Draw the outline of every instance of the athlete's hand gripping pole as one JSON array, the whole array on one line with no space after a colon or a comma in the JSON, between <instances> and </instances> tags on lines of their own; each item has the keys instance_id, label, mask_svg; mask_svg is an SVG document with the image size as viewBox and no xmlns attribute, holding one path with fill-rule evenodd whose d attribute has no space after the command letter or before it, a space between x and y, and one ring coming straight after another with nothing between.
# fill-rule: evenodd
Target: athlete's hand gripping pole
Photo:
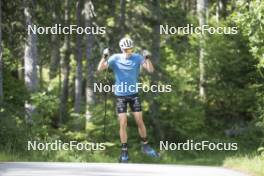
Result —
<instances>
[{"instance_id":1,"label":"athlete's hand gripping pole","mask_svg":"<svg viewBox=\"0 0 264 176\"><path fill-rule=\"evenodd\" d=\"M143 58L144 56L145 61L143 65L143 66L149 73L153 73L154 72L154 68L152 62L150 61L151 57L151 53L147 50L143 50L142 52Z\"/></svg>"},{"instance_id":2,"label":"athlete's hand gripping pole","mask_svg":"<svg viewBox=\"0 0 264 176\"><path fill-rule=\"evenodd\" d=\"M103 51L103 58L106 59L107 59L110 54L110 49L109 48L105 48Z\"/></svg>"},{"instance_id":3,"label":"athlete's hand gripping pole","mask_svg":"<svg viewBox=\"0 0 264 176\"><path fill-rule=\"evenodd\" d=\"M150 59L151 58L151 54L148 50L144 50L143 49L142 54L145 59Z\"/></svg>"},{"instance_id":4,"label":"athlete's hand gripping pole","mask_svg":"<svg viewBox=\"0 0 264 176\"><path fill-rule=\"evenodd\" d=\"M98 65L97 70L99 72L103 70L108 68L107 58L108 58L110 54L110 50L111 49L107 48L103 50L103 55Z\"/></svg>"}]
</instances>

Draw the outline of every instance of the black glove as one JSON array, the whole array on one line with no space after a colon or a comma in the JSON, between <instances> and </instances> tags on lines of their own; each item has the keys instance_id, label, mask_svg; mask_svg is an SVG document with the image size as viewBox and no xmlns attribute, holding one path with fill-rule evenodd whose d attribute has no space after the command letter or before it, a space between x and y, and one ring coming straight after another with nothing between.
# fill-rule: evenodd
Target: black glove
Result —
<instances>
[{"instance_id":1,"label":"black glove","mask_svg":"<svg viewBox=\"0 0 264 176\"><path fill-rule=\"evenodd\" d=\"M105 48L103 51L103 57L106 59L110 54L110 49L109 48Z\"/></svg>"},{"instance_id":2,"label":"black glove","mask_svg":"<svg viewBox=\"0 0 264 176\"><path fill-rule=\"evenodd\" d=\"M151 58L151 54L148 50L144 50L143 49L142 54L145 59L150 59Z\"/></svg>"}]
</instances>

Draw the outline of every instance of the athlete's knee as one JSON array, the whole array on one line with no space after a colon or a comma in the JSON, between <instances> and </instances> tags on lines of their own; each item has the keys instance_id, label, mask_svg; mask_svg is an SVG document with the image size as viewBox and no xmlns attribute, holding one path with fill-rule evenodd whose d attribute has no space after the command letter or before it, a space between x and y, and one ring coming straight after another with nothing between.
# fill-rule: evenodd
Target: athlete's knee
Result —
<instances>
[{"instance_id":1,"label":"athlete's knee","mask_svg":"<svg viewBox=\"0 0 264 176\"><path fill-rule=\"evenodd\" d=\"M127 117L124 115L119 115L119 120L120 128L125 129L126 129L127 125Z\"/></svg>"},{"instance_id":2,"label":"athlete's knee","mask_svg":"<svg viewBox=\"0 0 264 176\"><path fill-rule=\"evenodd\" d=\"M125 130L127 127L127 123L125 122L121 123L120 124L120 129L121 129Z\"/></svg>"}]
</instances>

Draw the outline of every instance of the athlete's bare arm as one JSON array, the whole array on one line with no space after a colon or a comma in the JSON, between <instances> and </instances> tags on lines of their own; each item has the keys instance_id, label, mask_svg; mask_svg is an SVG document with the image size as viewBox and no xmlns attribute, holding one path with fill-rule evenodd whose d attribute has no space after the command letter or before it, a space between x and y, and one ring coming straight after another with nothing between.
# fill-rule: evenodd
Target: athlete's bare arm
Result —
<instances>
[{"instance_id":1,"label":"athlete's bare arm","mask_svg":"<svg viewBox=\"0 0 264 176\"><path fill-rule=\"evenodd\" d=\"M103 70L108 68L107 57L108 59L109 53L110 53L108 48L107 48L105 49L104 49L103 53L103 57L101 59L98 65L97 70L99 72Z\"/></svg>"},{"instance_id":2,"label":"athlete's bare arm","mask_svg":"<svg viewBox=\"0 0 264 176\"><path fill-rule=\"evenodd\" d=\"M142 67L150 73L153 73L154 72L154 68L152 62L151 63L150 59L145 59L145 61L142 66L144 66Z\"/></svg>"},{"instance_id":3,"label":"athlete's bare arm","mask_svg":"<svg viewBox=\"0 0 264 176\"><path fill-rule=\"evenodd\" d=\"M104 57L103 56L99 63L97 69L98 73L99 72L108 68L108 64L106 58Z\"/></svg>"},{"instance_id":4,"label":"athlete's bare arm","mask_svg":"<svg viewBox=\"0 0 264 176\"><path fill-rule=\"evenodd\" d=\"M151 61L149 60L151 59L146 58L145 61L142 66L144 66L142 67L150 73L153 73L154 71L154 67Z\"/></svg>"}]
</instances>

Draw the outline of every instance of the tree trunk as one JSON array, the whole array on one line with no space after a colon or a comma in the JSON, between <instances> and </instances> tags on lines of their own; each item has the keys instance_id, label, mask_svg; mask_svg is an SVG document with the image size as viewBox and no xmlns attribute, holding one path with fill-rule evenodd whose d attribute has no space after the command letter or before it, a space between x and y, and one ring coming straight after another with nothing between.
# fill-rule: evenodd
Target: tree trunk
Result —
<instances>
[{"instance_id":1,"label":"tree trunk","mask_svg":"<svg viewBox=\"0 0 264 176\"><path fill-rule=\"evenodd\" d=\"M160 25L160 7L159 0L154 0L153 2L153 6L154 10L153 11L154 15L154 19L155 23L153 28L153 32L152 49L153 61L154 65L158 65L159 64L160 56Z\"/></svg>"},{"instance_id":2,"label":"tree trunk","mask_svg":"<svg viewBox=\"0 0 264 176\"><path fill-rule=\"evenodd\" d=\"M0 1L0 104L3 100L3 66L2 51L2 7L1 0Z\"/></svg>"},{"instance_id":3,"label":"tree trunk","mask_svg":"<svg viewBox=\"0 0 264 176\"><path fill-rule=\"evenodd\" d=\"M60 53L59 49L60 45L60 41L58 35L51 35L51 56L49 72L49 78L50 80L56 77L58 71L60 59ZM52 19L55 23L59 23L59 21L57 15L57 9L58 3L54 2L52 4Z\"/></svg>"},{"instance_id":4,"label":"tree trunk","mask_svg":"<svg viewBox=\"0 0 264 176\"><path fill-rule=\"evenodd\" d=\"M195 1L196 0L188 0L188 2L189 10L191 15L195 16L197 6L196 8L196 4L197 5Z\"/></svg>"},{"instance_id":5,"label":"tree trunk","mask_svg":"<svg viewBox=\"0 0 264 176\"><path fill-rule=\"evenodd\" d=\"M109 4L111 11L111 16L114 17L115 17L116 5L115 4L116 0L110 0L109 3L111 4Z\"/></svg>"},{"instance_id":6,"label":"tree trunk","mask_svg":"<svg viewBox=\"0 0 264 176\"><path fill-rule=\"evenodd\" d=\"M120 0L120 8L121 8L120 12L120 16L119 23L120 33L121 37L124 37L125 33L125 20L126 4L126 0Z\"/></svg>"},{"instance_id":7,"label":"tree trunk","mask_svg":"<svg viewBox=\"0 0 264 176\"><path fill-rule=\"evenodd\" d=\"M82 95L82 46L81 41L82 43L82 36L77 34L76 49L77 53L76 54L76 60L77 66L76 70L75 87L75 96L74 109L75 113L79 114L81 109ZM76 13L77 19L77 25L80 26L81 26L81 0L78 0L77 3L77 15Z\"/></svg>"},{"instance_id":8,"label":"tree trunk","mask_svg":"<svg viewBox=\"0 0 264 176\"><path fill-rule=\"evenodd\" d=\"M220 0L217 0L216 3L216 19L217 25L219 23L220 19Z\"/></svg>"},{"instance_id":9,"label":"tree trunk","mask_svg":"<svg viewBox=\"0 0 264 176\"><path fill-rule=\"evenodd\" d=\"M69 76L70 68L69 64L70 54L70 46L69 35L65 35L64 38L64 42L63 46L61 50L61 65L62 81L62 85L60 99L60 113L59 124L60 124L66 121L68 106L68 94ZM69 26L69 0L65 0L65 15L64 13L65 26Z\"/></svg>"},{"instance_id":10,"label":"tree trunk","mask_svg":"<svg viewBox=\"0 0 264 176\"><path fill-rule=\"evenodd\" d=\"M89 35L87 39L86 56L86 69L87 67L86 76L86 86L85 90L86 96L86 120L89 121L91 117L90 106L94 104L94 94L93 89L94 77L93 79L94 73L94 69L93 71L94 64L91 59L91 51L93 43L93 39L94 40L92 35Z\"/></svg>"},{"instance_id":11,"label":"tree trunk","mask_svg":"<svg viewBox=\"0 0 264 176\"><path fill-rule=\"evenodd\" d=\"M217 0L216 5L216 15L217 23L219 23L220 19L223 18L225 19L227 14L226 13L226 2L227 4L226 0Z\"/></svg>"},{"instance_id":12,"label":"tree trunk","mask_svg":"<svg viewBox=\"0 0 264 176\"><path fill-rule=\"evenodd\" d=\"M205 52L203 44L204 46L204 35L201 34L200 37L200 43L199 60L199 68L200 72L199 83L199 94L202 101L204 101L206 100L205 83L206 82L205 77L205 67L204 60ZM206 0L197 0L197 9L199 24L201 26L207 24L206 19L206 17L208 9L208 1Z\"/></svg>"},{"instance_id":13,"label":"tree trunk","mask_svg":"<svg viewBox=\"0 0 264 176\"><path fill-rule=\"evenodd\" d=\"M39 81L39 89L41 90L43 87L43 62L41 58L40 57L38 58L39 62L38 65L39 67L38 71L39 75L38 77Z\"/></svg>"},{"instance_id":14,"label":"tree trunk","mask_svg":"<svg viewBox=\"0 0 264 176\"><path fill-rule=\"evenodd\" d=\"M188 11L188 1L190 0L183 0L179 3L181 3L181 7L184 11Z\"/></svg>"},{"instance_id":15,"label":"tree trunk","mask_svg":"<svg viewBox=\"0 0 264 176\"><path fill-rule=\"evenodd\" d=\"M36 92L38 88L38 80L37 61L37 35L32 33L28 34L27 33L27 37L25 45L24 58L24 73L25 85L29 92L32 93ZM26 21L26 29L28 25L32 25L32 14L31 10L29 6L29 2L25 0L25 4L24 13ZM35 109L35 107L29 102L25 102L25 104L26 116L27 120L31 120L31 118Z\"/></svg>"},{"instance_id":16,"label":"tree trunk","mask_svg":"<svg viewBox=\"0 0 264 176\"><path fill-rule=\"evenodd\" d=\"M152 4L153 6L153 13L155 24L154 22L153 31L152 50L152 60L155 67L158 67L160 59L160 33L159 29L161 17L160 16L160 4L159 0L153 0ZM164 136L162 129L160 125L158 113L159 102L154 98L150 106L151 117L151 121L154 127L156 135L155 133L155 136L159 139L157 140L161 140L165 137ZM157 83L158 77L158 73L156 72L152 73L151 84L159 84ZM153 94L156 94L152 97L157 97L158 95L158 93L154 93L153 91Z\"/></svg>"},{"instance_id":17,"label":"tree trunk","mask_svg":"<svg viewBox=\"0 0 264 176\"><path fill-rule=\"evenodd\" d=\"M110 13L112 18L113 18L114 22L115 25L116 23L117 19L116 14L116 0L111 0L109 1L108 1L110 9L111 9ZM113 49L114 47L115 49L115 44L119 42L117 42L118 38L118 37L113 35L109 35L108 46L109 47ZM117 29L116 26L117 26L116 24L112 29L111 27L109 32L113 34L116 34Z\"/></svg>"},{"instance_id":18,"label":"tree trunk","mask_svg":"<svg viewBox=\"0 0 264 176\"><path fill-rule=\"evenodd\" d=\"M91 35L86 35L86 85L85 89L86 99L86 120L89 121L91 117L90 107L94 102L94 97L93 88L92 90L94 79L93 80L94 70L94 64L91 59L91 51L93 43L93 36ZM92 24L92 19L95 15L94 8L93 4L91 0L86 0L84 6L84 12L85 22L85 26L91 26Z\"/></svg>"}]
</instances>

